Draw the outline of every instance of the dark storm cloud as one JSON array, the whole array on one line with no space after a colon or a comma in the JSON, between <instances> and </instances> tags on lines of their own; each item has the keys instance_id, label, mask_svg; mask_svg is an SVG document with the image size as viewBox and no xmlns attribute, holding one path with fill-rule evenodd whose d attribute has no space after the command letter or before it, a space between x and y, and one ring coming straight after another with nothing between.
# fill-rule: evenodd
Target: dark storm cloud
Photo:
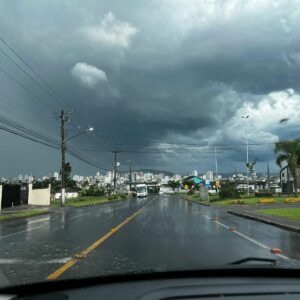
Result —
<instances>
[{"instance_id":1,"label":"dark storm cloud","mask_svg":"<svg viewBox=\"0 0 300 300\"><path fill-rule=\"evenodd\" d=\"M244 139L244 125L240 120L240 114L251 111L259 121L261 112L269 105L281 111L278 105L285 102L276 96L276 105L267 97L270 93L291 88L297 93L299 86L300 47L297 39L300 9L296 1L245 1L238 3L234 1L190 1L130 1L130 5L122 1L74 1L70 2L44 1L37 4L36 1L7 1L0 4L1 34L51 85L63 95L69 106L80 112L88 120L86 125L73 114L69 130L92 125L108 149L144 149L167 146L156 142L198 143L204 145L239 143ZM212 155L194 151L183 153L175 150L164 155L154 154L136 155L135 160L140 163L151 163L165 165L174 170L187 170L191 168L210 168L213 161ZM31 117L39 122L48 121L39 129L57 136L58 124L53 118L53 113L61 109L60 105L45 95L27 78L22 77L15 68L10 71L51 104L51 109L46 112L45 105L32 103L31 97L19 89L7 92L26 100L25 106L30 105ZM249 139L275 142L283 128L272 125L277 120L271 116L271 122L258 128L249 126ZM243 155L233 151L221 154L229 163L223 168L228 169L233 162L241 163ZM76 140L77 147L103 147L90 137ZM89 153L108 166L112 158L107 155ZM263 160L268 158L271 149L263 149L260 154ZM292 101L292 106L297 108L297 101L287 98L287 102ZM6 85L8 80L4 78L0 85ZM55 159L49 163L49 169ZM28 160L28 165L35 162ZM29 166L24 163L24 170Z\"/></svg>"}]
</instances>

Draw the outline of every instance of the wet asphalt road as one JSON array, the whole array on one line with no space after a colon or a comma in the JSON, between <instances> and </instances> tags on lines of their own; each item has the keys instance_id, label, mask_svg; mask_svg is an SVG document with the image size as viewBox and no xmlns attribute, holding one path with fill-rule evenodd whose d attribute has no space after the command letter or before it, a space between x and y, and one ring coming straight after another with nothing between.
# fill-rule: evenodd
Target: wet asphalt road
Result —
<instances>
[{"instance_id":1,"label":"wet asphalt road","mask_svg":"<svg viewBox=\"0 0 300 300\"><path fill-rule=\"evenodd\" d=\"M174 195L162 195L139 199L133 199L83 208L57 208L48 216L41 216L22 220L0 223L0 286L40 281L44 280L57 269L62 268L77 254L87 249L91 251L83 258L78 258L72 266L61 271L57 279L85 277L153 270L157 271L191 269L222 265L246 257L256 257L279 258L270 252L270 248L280 248L285 256L292 259L300 259L300 234L291 232L265 224L240 218L229 214L224 210L203 206L196 203L185 201ZM227 226L235 226L239 234L228 230ZM218 222L212 221L210 217L216 218ZM117 230L110 231L120 224ZM95 247L95 242L100 242Z\"/></svg>"}]
</instances>

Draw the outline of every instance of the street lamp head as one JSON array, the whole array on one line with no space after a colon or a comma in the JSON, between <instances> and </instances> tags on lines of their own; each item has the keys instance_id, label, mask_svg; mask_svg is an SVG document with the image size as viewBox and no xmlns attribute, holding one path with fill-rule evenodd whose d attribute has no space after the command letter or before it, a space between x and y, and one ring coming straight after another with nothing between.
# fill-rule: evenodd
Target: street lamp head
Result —
<instances>
[{"instance_id":1,"label":"street lamp head","mask_svg":"<svg viewBox=\"0 0 300 300\"><path fill-rule=\"evenodd\" d=\"M282 118L279 122L279 124L286 124L289 120L289 118Z\"/></svg>"},{"instance_id":2,"label":"street lamp head","mask_svg":"<svg viewBox=\"0 0 300 300\"><path fill-rule=\"evenodd\" d=\"M240 118L247 119L249 118L249 115L245 115L247 116L243 116Z\"/></svg>"}]
</instances>

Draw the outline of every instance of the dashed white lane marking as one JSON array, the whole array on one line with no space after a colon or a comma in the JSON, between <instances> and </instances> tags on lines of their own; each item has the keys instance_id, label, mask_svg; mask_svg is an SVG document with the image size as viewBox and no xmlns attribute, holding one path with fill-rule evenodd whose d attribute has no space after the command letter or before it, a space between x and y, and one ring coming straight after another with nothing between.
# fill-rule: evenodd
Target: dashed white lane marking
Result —
<instances>
[{"instance_id":1,"label":"dashed white lane marking","mask_svg":"<svg viewBox=\"0 0 300 300\"><path fill-rule=\"evenodd\" d=\"M73 258L69 257L65 257L67 258L54 259L46 260L38 260L11 258L6 259L4 258L0 259L0 265L7 264L23 264L27 265L46 264L64 264L71 260Z\"/></svg>"},{"instance_id":2,"label":"dashed white lane marking","mask_svg":"<svg viewBox=\"0 0 300 300\"><path fill-rule=\"evenodd\" d=\"M48 227L47 225L45 226L40 226L36 227L21 231L6 235L0 236L0 239L2 239L17 235L27 232L32 231L38 229L44 229Z\"/></svg>"},{"instance_id":3,"label":"dashed white lane marking","mask_svg":"<svg viewBox=\"0 0 300 300\"><path fill-rule=\"evenodd\" d=\"M83 214L76 215L74 216L69 218L69 220L77 218L83 216L89 215L91 213L85 213Z\"/></svg>"},{"instance_id":4,"label":"dashed white lane marking","mask_svg":"<svg viewBox=\"0 0 300 300\"><path fill-rule=\"evenodd\" d=\"M29 225L39 222L48 221L50 220L50 217L49 216L44 218L33 220L28 220L27 223Z\"/></svg>"},{"instance_id":5,"label":"dashed white lane marking","mask_svg":"<svg viewBox=\"0 0 300 300\"><path fill-rule=\"evenodd\" d=\"M271 248L250 237L236 230L233 230L232 233L236 234L245 239L261 247L270 251L271 251ZM203 214L201 215L209 219L213 222L219 225L224 228L228 229L229 231L230 227L224 224L217 220L211 220L211 217ZM289 257L286 256L282 254L277 254L275 253L273 254L283 259L285 259L289 260Z\"/></svg>"}]
</instances>

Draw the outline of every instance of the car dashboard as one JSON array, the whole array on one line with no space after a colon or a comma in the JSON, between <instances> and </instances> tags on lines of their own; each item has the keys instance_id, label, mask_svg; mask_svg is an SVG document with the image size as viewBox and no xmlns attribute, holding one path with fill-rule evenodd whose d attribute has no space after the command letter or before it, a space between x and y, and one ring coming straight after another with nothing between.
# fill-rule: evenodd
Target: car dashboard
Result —
<instances>
[{"instance_id":1,"label":"car dashboard","mask_svg":"<svg viewBox=\"0 0 300 300\"><path fill-rule=\"evenodd\" d=\"M300 278L294 276L288 277L284 275L283 277L265 276L207 276L198 276L179 278L147 278L140 280L123 280L119 282L105 282L96 284L92 283L85 285L79 284L78 288L74 283L68 287L69 283L64 287L64 282L60 282L59 287L55 289L55 284L50 283L44 290L39 285L37 290L31 289L15 290L15 293L2 291L2 295L0 295L0 300L17 299L52 299L56 300L69 299L120 299L127 300L132 299L145 300L186 299L218 299L222 298L230 300L244 299L249 300L255 299L259 300L278 299L300 299Z\"/></svg>"}]
</instances>

